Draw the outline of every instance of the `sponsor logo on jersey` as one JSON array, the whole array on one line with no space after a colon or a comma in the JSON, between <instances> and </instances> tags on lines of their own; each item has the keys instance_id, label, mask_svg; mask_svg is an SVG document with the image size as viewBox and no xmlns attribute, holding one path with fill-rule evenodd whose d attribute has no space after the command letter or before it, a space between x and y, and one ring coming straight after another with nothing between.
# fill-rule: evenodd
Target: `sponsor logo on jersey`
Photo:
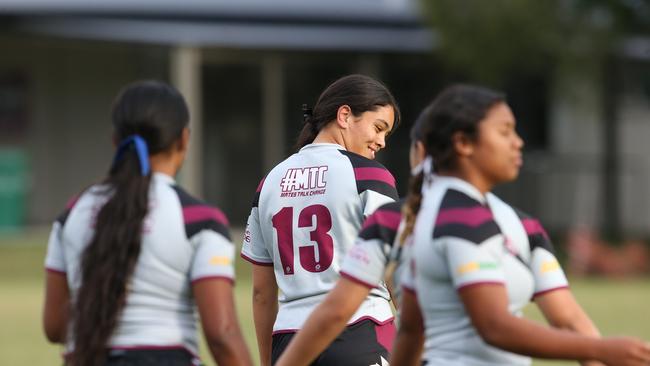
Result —
<instances>
[{"instance_id":1,"label":"sponsor logo on jersey","mask_svg":"<svg viewBox=\"0 0 650 366\"><path fill-rule=\"evenodd\" d=\"M246 243L250 243L251 239L251 233L249 229L250 225L248 223L245 230L244 238L244 242Z\"/></svg>"},{"instance_id":2,"label":"sponsor logo on jersey","mask_svg":"<svg viewBox=\"0 0 650 366\"><path fill-rule=\"evenodd\" d=\"M209 261L210 264L213 265L230 265L231 263L231 261L229 257L224 256L220 256L216 255L217 256L212 256Z\"/></svg>"},{"instance_id":3,"label":"sponsor logo on jersey","mask_svg":"<svg viewBox=\"0 0 650 366\"><path fill-rule=\"evenodd\" d=\"M558 270L560 269L560 265L556 259L554 259L543 262L541 266L541 271L542 273L546 273Z\"/></svg>"},{"instance_id":4,"label":"sponsor logo on jersey","mask_svg":"<svg viewBox=\"0 0 650 366\"><path fill-rule=\"evenodd\" d=\"M356 260L361 262L366 265L370 265L370 260L366 252L360 246L356 245L348 252L348 255L352 258L356 259Z\"/></svg>"},{"instance_id":5,"label":"sponsor logo on jersey","mask_svg":"<svg viewBox=\"0 0 650 366\"><path fill-rule=\"evenodd\" d=\"M280 183L281 190L280 197L304 197L324 194L326 190L326 185L327 183L325 177L328 167L326 166L320 166L316 167L294 168L287 170Z\"/></svg>"},{"instance_id":6,"label":"sponsor logo on jersey","mask_svg":"<svg viewBox=\"0 0 650 366\"><path fill-rule=\"evenodd\" d=\"M499 267L496 263L486 262L470 262L457 267L457 273L462 275L480 270L493 270Z\"/></svg>"}]
</instances>

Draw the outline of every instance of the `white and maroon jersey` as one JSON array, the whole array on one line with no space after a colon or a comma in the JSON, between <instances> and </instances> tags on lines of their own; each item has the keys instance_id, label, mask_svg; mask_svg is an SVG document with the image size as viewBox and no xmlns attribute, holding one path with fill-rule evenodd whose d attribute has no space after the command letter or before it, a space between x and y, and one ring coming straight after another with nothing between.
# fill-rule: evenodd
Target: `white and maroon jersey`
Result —
<instances>
[{"instance_id":1,"label":"white and maroon jersey","mask_svg":"<svg viewBox=\"0 0 650 366\"><path fill-rule=\"evenodd\" d=\"M365 220L354 246L347 254L341 266L341 276L373 289L384 285L385 274L388 264L392 262L395 266L395 270L392 275L392 300L399 301L401 290L401 274L405 260L407 248L412 240L408 237L404 244L400 243L400 239L403 228L401 208L404 203L403 199L396 202L392 202L382 206Z\"/></svg>"},{"instance_id":2,"label":"white and maroon jersey","mask_svg":"<svg viewBox=\"0 0 650 366\"><path fill-rule=\"evenodd\" d=\"M128 286L126 303L109 343L110 348L137 348L182 347L197 355L198 346L196 312L190 284L204 279L223 278L230 281L234 280L233 260L235 249L229 238L227 218L221 211L194 198L174 183L171 177L158 173L153 173L149 193L149 211L143 223L143 232L140 254ZM80 258L93 236L96 215L107 199L106 186L92 186L71 203L55 222L50 236L45 264L47 271L65 274L73 300L80 286Z\"/></svg>"},{"instance_id":3,"label":"white and maroon jersey","mask_svg":"<svg viewBox=\"0 0 650 366\"><path fill-rule=\"evenodd\" d=\"M530 358L501 350L487 345L473 327L457 291L464 287L488 283L503 284L508 292L509 310L514 316L521 316L521 310L537 294L567 286L566 278L553 254L551 243L538 221L521 214L492 194L484 196L470 184L457 178L438 176L426 190L415 227L411 261L411 265L407 266L402 284L406 290L414 290L424 318L425 332L424 360L432 364L457 365L530 365Z\"/></svg>"},{"instance_id":4,"label":"white and maroon jersey","mask_svg":"<svg viewBox=\"0 0 650 366\"><path fill-rule=\"evenodd\" d=\"M248 221L241 253L243 258L257 265L273 266L277 283L281 292L279 310L274 327L274 332L288 332L300 329L312 310L334 286L339 277L340 263L353 244L364 219L383 204L397 199L394 178L387 169L377 162L347 151L342 146L335 144L310 144L277 165L259 185ZM366 316L380 322L392 319L387 290L382 287L373 291L350 321L350 323Z\"/></svg>"}]
</instances>

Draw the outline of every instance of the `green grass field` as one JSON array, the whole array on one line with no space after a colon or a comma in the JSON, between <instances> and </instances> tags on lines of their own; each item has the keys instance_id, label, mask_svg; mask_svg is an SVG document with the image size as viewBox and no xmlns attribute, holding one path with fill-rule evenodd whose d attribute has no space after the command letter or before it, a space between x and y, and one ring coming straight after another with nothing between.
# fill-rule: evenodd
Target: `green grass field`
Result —
<instances>
[{"instance_id":1,"label":"green grass field","mask_svg":"<svg viewBox=\"0 0 650 366\"><path fill-rule=\"evenodd\" d=\"M45 252L44 244L47 232L35 232L27 235L0 237L0 365L57 365L61 363L59 346L48 344L41 330L41 318L43 291L43 260ZM650 279L627 281L616 281L600 279L573 279L572 284L574 294L599 327L604 335L633 335L650 340L650 317L648 310L650 302ZM250 300L250 281L249 266L239 261L237 267L238 278L236 288L236 298L240 320L249 346L255 359L257 358ZM570 365L575 363L536 361L534 365ZM537 320L541 318L535 308L531 306L526 315ZM214 365L203 346L202 355L207 365Z\"/></svg>"}]
</instances>

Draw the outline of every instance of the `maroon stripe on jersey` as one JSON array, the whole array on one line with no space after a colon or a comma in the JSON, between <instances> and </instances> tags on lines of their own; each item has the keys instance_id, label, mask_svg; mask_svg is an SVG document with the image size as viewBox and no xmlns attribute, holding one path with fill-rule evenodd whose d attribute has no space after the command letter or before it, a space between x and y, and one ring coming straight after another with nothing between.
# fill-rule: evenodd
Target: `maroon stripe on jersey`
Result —
<instances>
[{"instance_id":1,"label":"maroon stripe on jersey","mask_svg":"<svg viewBox=\"0 0 650 366\"><path fill-rule=\"evenodd\" d=\"M478 207L468 208L463 208L441 209L436 220L436 226L440 226L450 224L461 224L473 227L476 227L494 218L490 210L485 207L479 206Z\"/></svg>"},{"instance_id":2,"label":"maroon stripe on jersey","mask_svg":"<svg viewBox=\"0 0 650 366\"><path fill-rule=\"evenodd\" d=\"M189 238L203 230L212 230L222 235L230 241L229 228L228 230L229 223L227 218L224 213L217 208L210 206L187 193L180 186L172 185L179 198L181 204L185 227L186 235Z\"/></svg>"},{"instance_id":3,"label":"maroon stripe on jersey","mask_svg":"<svg viewBox=\"0 0 650 366\"><path fill-rule=\"evenodd\" d=\"M362 167L358 168L354 168L354 172L356 180L360 181L369 180L374 180L383 182L393 187L396 187L395 180L391 173L385 169L376 167Z\"/></svg>"},{"instance_id":4,"label":"maroon stripe on jersey","mask_svg":"<svg viewBox=\"0 0 650 366\"><path fill-rule=\"evenodd\" d=\"M227 227L229 224L228 220L224 213L217 208L205 205L196 205L194 206L183 207L183 212L184 220L185 224L190 224L196 222L202 221L213 220Z\"/></svg>"},{"instance_id":5,"label":"maroon stripe on jersey","mask_svg":"<svg viewBox=\"0 0 650 366\"><path fill-rule=\"evenodd\" d=\"M67 220L68 217L71 211L78 201L81 195L81 193L70 198L66 204L65 209L59 215L56 220L58 222L63 226Z\"/></svg>"},{"instance_id":6,"label":"maroon stripe on jersey","mask_svg":"<svg viewBox=\"0 0 650 366\"><path fill-rule=\"evenodd\" d=\"M478 282L473 282L464 284L457 288L457 291L460 291L464 289L476 286L487 285L492 285L505 286L505 283L498 281L476 281Z\"/></svg>"},{"instance_id":7,"label":"maroon stripe on jersey","mask_svg":"<svg viewBox=\"0 0 650 366\"><path fill-rule=\"evenodd\" d=\"M265 181L265 178L263 178L260 182L257 187L256 192L261 192L263 185Z\"/></svg>"},{"instance_id":8,"label":"maroon stripe on jersey","mask_svg":"<svg viewBox=\"0 0 650 366\"><path fill-rule=\"evenodd\" d=\"M533 294L532 299L534 299L545 294L559 290L567 289L570 287L567 285L562 285L564 286L560 286L552 288L545 290L540 291Z\"/></svg>"},{"instance_id":9,"label":"maroon stripe on jersey","mask_svg":"<svg viewBox=\"0 0 650 366\"><path fill-rule=\"evenodd\" d=\"M538 220L532 218L528 218L526 219L522 219L522 224L525 228L526 232L529 236L536 235L538 234L543 236L548 237L547 233L541 225Z\"/></svg>"},{"instance_id":10,"label":"maroon stripe on jersey","mask_svg":"<svg viewBox=\"0 0 650 366\"><path fill-rule=\"evenodd\" d=\"M375 330L377 342L385 348L389 353L392 352L394 339L396 334L396 329L393 321L383 324L375 326Z\"/></svg>"},{"instance_id":11,"label":"maroon stripe on jersey","mask_svg":"<svg viewBox=\"0 0 650 366\"><path fill-rule=\"evenodd\" d=\"M50 273L55 274L62 275L66 275L66 271L53 268L49 267L46 267L45 270Z\"/></svg>"},{"instance_id":12,"label":"maroon stripe on jersey","mask_svg":"<svg viewBox=\"0 0 650 366\"><path fill-rule=\"evenodd\" d=\"M260 182L257 187L256 192L253 199L252 206L253 207L258 207L259 201L260 196L263 185L265 181L265 178L263 178Z\"/></svg>"},{"instance_id":13,"label":"maroon stripe on jersey","mask_svg":"<svg viewBox=\"0 0 650 366\"><path fill-rule=\"evenodd\" d=\"M211 275L209 276L199 277L191 281L191 284L195 284L203 281L210 280L224 280L234 285L234 278L228 276L218 275Z\"/></svg>"},{"instance_id":14,"label":"maroon stripe on jersey","mask_svg":"<svg viewBox=\"0 0 650 366\"><path fill-rule=\"evenodd\" d=\"M373 225L379 225L383 226L392 230L397 230L398 227L401 220L401 212L398 212L383 210L380 209L371 215L364 223L362 227L362 230L369 227Z\"/></svg>"},{"instance_id":15,"label":"maroon stripe on jersey","mask_svg":"<svg viewBox=\"0 0 650 366\"><path fill-rule=\"evenodd\" d=\"M66 209L72 209L74 206L78 201L80 197L80 195L75 195L68 201L66 205Z\"/></svg>"},{"instance_id":16,"label":"maroon stripe on jersey","mask_svg":"<svg viewBox=\"0 0 650 366\"><path fill-rule=\"evenodd\" d=\"M377 286L362 280L354 276L343 271L340 271L340 276L360 285L366 287L370 289L377 288Z\"/></svg>"},{"instance_id":17,"label":"maroon stripe on jersey","mask_svg":"<svg viewBox=\"0 0 650 366\"><path fill-rule=\"evenodd\" d=\"M263 266L272 266L275 264L272 262L263 262L257 261L249 257L243 253L240 253L241 258L253 264Z\"/></svg>"}]
</instances>

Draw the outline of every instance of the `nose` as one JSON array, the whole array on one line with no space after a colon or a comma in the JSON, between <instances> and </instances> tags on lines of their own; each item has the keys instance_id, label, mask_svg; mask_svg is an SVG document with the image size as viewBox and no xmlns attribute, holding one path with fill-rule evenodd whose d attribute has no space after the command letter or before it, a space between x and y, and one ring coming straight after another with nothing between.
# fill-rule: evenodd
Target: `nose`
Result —
<instances>
[{"instance_id":1,"label":"nose","mask_svg":"<svg viewBox=\"0 0 650 366\"><path fill-rule=\"evenodd\" d=\"M376 143L379 148L379 149L383 149L385 146L385 139L386 139L384 134L380 134L377 139L375 143Z\"/></svg>"},{"instance_id":2,"label":"nose","mask_svg":"<svg viewBox=\"0 0 650 366\"><path fill-rule=\"evenodd\" d=\"M514 144L515 142L515 147L518 149L522 149L524 145L524 142L522 138L521 138L519 134L515 133L515 139Z\"/></svg>"}]
</instances>

